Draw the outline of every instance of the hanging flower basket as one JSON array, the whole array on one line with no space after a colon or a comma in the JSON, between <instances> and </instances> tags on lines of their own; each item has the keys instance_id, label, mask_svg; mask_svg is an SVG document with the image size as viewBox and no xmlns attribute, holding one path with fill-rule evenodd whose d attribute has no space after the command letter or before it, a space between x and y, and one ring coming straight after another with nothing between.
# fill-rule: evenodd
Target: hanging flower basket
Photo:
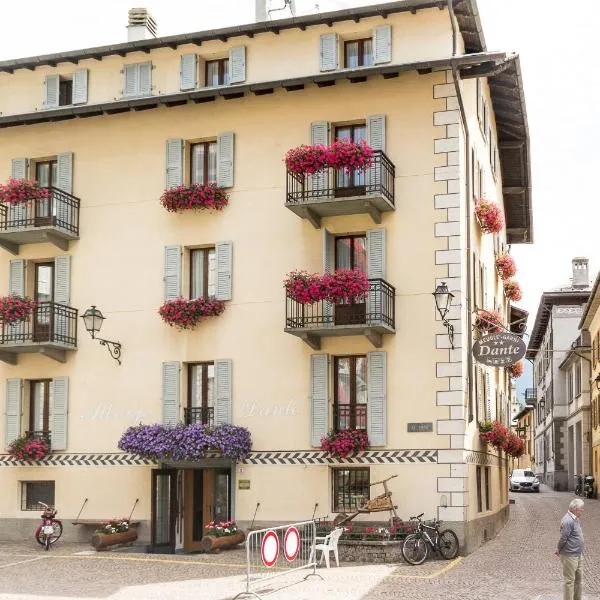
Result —
<instances>
[{"instance_id":1,"label":"hanging flower basket","mask_svg":"<svg viewBox=\"0 0 600 600\"><path fill-rule=\"evenodd\" d=\"M187 210L200 209L210 209L221 210L228 205L229 196L223 188L214 183L204 185L194 184L187 186L178 186L165 190L160 199L161 203L166 210L170 212L182 212Z\"/></svg>"},{"instance_id":2,"label":"hanging flower basket","mask_svg":"<svg viewBox=\"0 0 600 600\"><path fill-rule=\"evenodd\" d=\"M512 301L517 302L521 300L522 296L522 291L520 285L517 281L511 280L504 282L504 292L507 298L508 298Z\"/></svg>"},{"instance_id":3,"label":"hanging flower basket","mask_svg":"<svg viewBox=\"0 0 600 600\"><path fill-rule=\"evenodd\" d=\"M156 461L172 460L177 461L189 460L196 461L204 458L210 454L216 454L224 458L230 458L234 460L243 460L248 454L252 448L251 434L247 428L227 424L212 426L196 423L191 425L178 424L174 426L157 424L149 425L140 425L129 427L123 434L118 443L118 447L123 451Z\"/></svg>"},{"instance_id":4,"label":"hanging flower basket","mask_svg":"<svg viewBox=\"0 0 600 600\"><path fill-rule=\"evenodd\" d=\"M327 273L323 276L322 280L325 291L325 296L328 301L337 304L344 302L356 301L364 299L369 290L369 282L366 273L361 273L356 269L352 270L348 269L338 269L331 273Z\"/></svg>"},{"instance_id":5,"label":"hanging flower basket","mask_svg":"<svg viewBox=\"0 0 600 600\"><path fill-rule=\"evenodd\" d=\"M42 459L49 455L51 450L48 438L44 436L33 436L25 434L12 441L8 448L8 453L16 459L20 460L35 461Z\"/></svg>"},{"instance_id":6,"label":"hanging flower basket","mask_svg":"<svg viewBox=\"0 0 600 600\"><path fill-rule=\"evenodd\" d=\"M503 448L505 452L514 458L518 458L524 454L525 450L525 445L523 440L517 435L513 432L509 432L508 436Z\"/></svg>"},{"instance_id":7,"label":"hanging flower basket","mask_svg":"<svg viewBox=\"0 0 600 600\"><path fill-rule=\"evenodd\" d=\"M515 262L511 255L507 253L500 253L496 259L495 263L500 279L505 280L512 278L516 274L517 270Z\"/></svg>"},{"instance_id":8,"label":"hanging flower basket","mask_svg":"<svg viewBox=\"0 0 600 600\"><path fill-rule=\"evenodd\" d=\"M344 458L354 455L367 449L370 443L368 437L367 432L363 430L352 429L348 429L337 432L333 430L321 439L321 450L327 452L331 457Z\"/></svg>"},{"instance_id":9,"label":"hanging flower basket","mask_svg":"<svg viewBox=\"0 0 600 600\"><path fill-rule=\"evenodd\" d=\"M15 295L0 297L0 321L8 324L25 321L33 314L38 304L32 299L27 297L23 297Z\"/></svg>"},{"instance_id":10,"label":"hanging flower basket","mask_svg":"<svg viewBox=\"0 0 600 600\"><path fill-rule=\"evenodd\" d=\"M224 311L225 305L223 301L207 298L198 298L189 300L182 298L171 300L167 300L159 309L159 313L164 322L179 329L191 329L197 326L204 318L219 315Z\"/></svg>"},{"instance_id":11,"label":"hanging flower basket","mask_svg":"<svg viewBox=\"0 0 600 600\"><path fill-rule=\"evenodd\" d=\"M335 140L329 147L328 152L328 166L335 169L344 170L347 172L364 171L372 165L374 160L374 151L365 141L355 142L348 139Z\"/></svg>"},{"instance_id":12,"label":"hanging flower basket","mask_svg":"<svg viewBox=\"0 0 600 600\"><path fill-rule=\"evenodd\" d=\"M480 197L475 204L475 214L477 219L484 234L500 232L505 226L504 215L499 205Z\"/></svg>"},{"instance_id":13,"label":"hanging flower basket","mask_svg":"<svg viewBox=\"0 0 600 600\"><path fill-rule=\"evenodd\" d=\"M298 175L311 175L322 171L329 166L328 161L328 148L324 145L321 144L317 145L303 145L288 150L285 159L287 170Z\"/></svg>"},{"instance_id":14,"label":"hanging flower basket","mask_svg":"<svg viewBox=\"0 0 600 600\"><path fill-rule=\"evenodd\" d=\"M485 311L487 310L478 310L474 326L481 333L501 333L504 329L503 324L503 320L499 312L495 310Z\"/></svg>"},{"instance_id":15,"label":"hanging flower basket","mask_svg":"<svg viewBox=\"0 0 600 600\"><path fill-rule=\"evenodd\" d=\"M284 286L286 290L287 296L301 304L309 304L317 302L325 298L325 288L322 277L316 274L311 274L306 271L293 271L288 273L284 282Z\"/></svg>"},{"instance_id":16,"label":"hanging flower basket","mask_svg":"<svg viewBox=\"0 0 600 600\"><path fill-rule=\"evenodd\" d=\"M50 196L50 190L39 187L37 182L24 179L16 179L10 178L6 184L0 184L0 203L6 203L12 205L17 205L33 201L47 200Z\"/></svg>"},{"instance_id":17,"label":"hanging flower basket","mask_svg":"<svg viewBox=\"0 0 600 600\"><path fill-rule=\"evenodd\" d=\"M499 450L503 450L508 439L510 433L506 427L501 423L496 420L494 421L486 421L479 424L480 438L482 442L487 443Z\"/></svg>"},{"instance_id":18,"label":"hanging flower basket","mask_svg":"<svg viewBox=\"0 0 600 600\"><path fill-rule=\"evenodd\" d=\"M508 367L509 375L510 373L511 378L518 378L522 376L524 372L524 368L522 360L518 362L513 364Z\"/></svg>"}]
</instances>

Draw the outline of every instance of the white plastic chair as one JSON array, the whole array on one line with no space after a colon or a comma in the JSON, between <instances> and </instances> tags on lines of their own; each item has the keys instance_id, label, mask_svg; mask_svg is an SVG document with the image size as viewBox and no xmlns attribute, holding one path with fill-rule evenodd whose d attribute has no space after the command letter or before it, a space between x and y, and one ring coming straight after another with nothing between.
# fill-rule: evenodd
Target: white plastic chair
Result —
<instances>
[{"instance_id":1,"label":"white plastic chair","mask_svg":"<svg viewBox=\"0 0 600 600\"><path fill-rule=\"evenodd\" d=\"M330 552L334 553L336 564L339 568L338 542L344 531L343 527L337 528L324 538L324 542L315 545L314 551L321 551L322 553L319 563L320 565L325 558L326 568L330 569ZM311 563L315 555L311 553L310 561Z\"/></svg>"}]
</instances>

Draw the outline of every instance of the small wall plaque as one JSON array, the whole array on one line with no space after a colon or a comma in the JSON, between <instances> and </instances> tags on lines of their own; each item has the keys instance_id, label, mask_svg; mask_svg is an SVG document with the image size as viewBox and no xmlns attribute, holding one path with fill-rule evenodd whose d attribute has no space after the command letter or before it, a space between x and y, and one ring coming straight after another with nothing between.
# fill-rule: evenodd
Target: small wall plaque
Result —
<instances>
[{"instance_id":1,"label":"small wall plaque","mask_svg":"<svg viewBox=\"0 0 600 600\"><path fill-rule=\"evenodd\" d=\"M422 423L407 423L407 432L433 432L433 422L426 422Z\"/></svg>"},{"instance_id":2,"label":"small wall plaque","mask_svg":"<svg viewBox=\"0 0 600 600\"><path fill-rule=\"evenodd\" d=\"M250 488L250 480L239 480L238 483L238 489L243 490L249 490Z\"/></svg>"}]
</instances>

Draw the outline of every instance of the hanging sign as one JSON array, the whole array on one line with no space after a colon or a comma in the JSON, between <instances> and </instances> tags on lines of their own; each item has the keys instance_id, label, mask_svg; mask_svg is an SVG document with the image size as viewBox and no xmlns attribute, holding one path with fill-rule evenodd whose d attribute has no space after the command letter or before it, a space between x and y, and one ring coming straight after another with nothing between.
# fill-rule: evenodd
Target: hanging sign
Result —
<instances>
[{"instance_id":1,"label":"hanging sign","mask_svg":"<svg viewBox=\"0 0 600 600\"><path fill-rule=\"evenodd\" d=\"M526 350L526 345L520 336L509 332L503 332L501 333L485 335L474 343L472 350L473 357L477 362L494 367L506 367L515 364L525 356Z\"/></svg>"}]
</instances>

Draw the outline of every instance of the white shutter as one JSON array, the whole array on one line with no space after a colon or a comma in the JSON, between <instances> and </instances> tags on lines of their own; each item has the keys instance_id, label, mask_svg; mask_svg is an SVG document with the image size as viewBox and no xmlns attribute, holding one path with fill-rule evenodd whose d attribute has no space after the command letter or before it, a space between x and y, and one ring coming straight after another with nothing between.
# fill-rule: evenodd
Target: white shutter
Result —
<instances>
[{"instance_id":1,"label":"white shutter","mask_svg":"<svg viewBox=\"0 0 600 600\"><path fill-rule=\"evenodd\" d=\"M375 115L367 117L367 143L373 150L385 152L386 146L386 138L385 134L386 124L386 119L385 115ZM372 166L366 172L366 183L367 193L377 193L381 190L383 168L382 170L382 163L376 160Z\"/></svg>"},{"instance_id":2,"label":"white shutter","mask_svg":"<svg viewBox=\"0 0 600 600\"><path fill-rule=\"evenodd\" d=\"M22 259L14 259L10 260L9 273L9 295L25 296L25 261Z\"/></svg>"},{"instance_id":3,"label":"white shutter","mask_svg":"<svg viewBox=\"0 0 600 600\"><path fill-rule=\"evenodd\" d=\"M49 75L45 77L45 95L44 104L45 108L57 108L59 105L59 75Z\"/></svg>"},{"instance_id":4,"label":"white shutter","mask_svg":"<svg viewBox=\"0 0 600 600\"><path fill-rule=\"evenodd\" d=\"M386 377L387 357L387 352L369 352L367 358L367 362L368 380L367 385L368 389L367 412L367 430L371 446L386 446L387 418L387 395L386 391L387 385Z\"/></svg>"},{"instance_id":5,"label":"white shutter","mask_svg":"<svg viewBox=\"0 0 600 600\"><path fill-rule=\"evenodd\" d=\"M165 425L177 425L179 421L180 413L180 362L172 361L174 362L164 362L162 365L162 423Z\"/></svg>"},{"instance_id":6,"label":"white shutter","mask_svg":"<svg viewBox=\"0 0 600 600\"><path fill-rule=\"evenodd\" d=\"M214 419L215 425L231 424L232 420L232 359L217 359L215 362L215 381L214 383L216 392L215 397L215 412Z\"/></svg>"},{"instance_id":7,"label":"white shutter","mask_svg":"<svg viewBox=\"0 0 600 600\"><path fill-rule=\"evenodd\" d=\"M380 228L367 230L367 274L369 279L385 279L386 273L386 262L385 258L386 250L386 233L385 229Z\"/></svg>"},{"instance_id":8,"label":"white shutter","mask_svg":"<svg viewBox=\"0 0 600 600\"><path fill-rule=\"evenodd\" d=\"M338 67L338 37L336 33L332 33L328 34L320 35L320 71L327 71L336 70Z\"/></svg>"},{"instance_id":9,"label":"white shutter","mask_svg":"<svg viewBox=\"0 0 600 600\"><path fill-rule=\"evenodd\" d=\"M230 83L240 83L245 81L246 77L246 50L245 46L238 46L230 49L229 52L229 65Z\"/></svg>"},{"instance_id":10,"label":"white shutter","mask_svg":"<svg viewBox=\"0 0 600 600\"><path fill-rule=\"evenodd\" d=\"M329 123L326 121L312 122L310 126L311 140L311 145L328 145L329 141ZM328 174L327 170L322 171L322 172L312 175L310 179L312 183L312 191L323 190L327 189Z\"/></svg>"},{"instance_id":11,"label":"white shutter","mask_svg":"<svg viewBox=\"0 0 600 600\"><path fill-rule=\"evenodd\" d=\"M12 227L25 227L27 218L27 204L18 204L9 206L9 220ZM12 160L11 169L11 177L14 179L26 179L28 170L28 158L17 158Z\"/></svg>"},{"instance_id":12,"label":"white shutter","mask_svg":"<svg viewBox=\"0 0 600 600\"><path fill-rule=\"evenodd\" d=\"M185 54L180 57L180 90L184 91L194 89L197 87L197 76L198 72L197 59L197 54Z\"/></svg>"},{"instance_id":13,"label":"white shutter","mask_svg":"<svg viewBox=\"0 0 600 600\"><path fill-rule=\"evenodd\" d=\"M170 139L166 141L165 152L165 185L167 189L178 186L183 185L183 149L184 143L182 139Z\"/></svg>"},{"instance_id":14,"label":"white shutter","mask_svg":"<svg viewBox=\"0 0 600 600\"><path fill-rule=\"evenodd\" d=\"M220 187L232 187L234 184L234 132L226 132L218 135L217 140L217 182Z\"/></svg>"},{"instance_id":15,"label":"white shutter","mask_svg":"<svg viewBox=\"0 0 600 600\"><path fill-rule=\"evenodd\" d=\"M88 102L88 69L79 69L74 71L73 76L73 104L84 104Z\"/></svg>"},{"instance_id":16,"label":"white shutter","mask_svg":"<svg viewBox=\"0 0 600 600\"><path fill-rule=\"evenodd\" d=\"M231 300L232 296L232 265L233 241L221 241L216 243L215 247L216 261L216 299L221 300Z\"/></svg>"},{"instance_id":17,"label":"white shutter","mask_svg":"<svg viewBox=\"0 0 600 600\"><path fill-rule=\"evenodd\" d=\"M69 381L69 377L55 377L52 382L52 402L51 413L52 417L51 434L51 448L54 450L67 450L68 410L68 401Z\"/></svg>"},{"instance_id":18,"label":"white shutter","mask_svg":"<svg viewBox=\"0 0 600 600\"><path fill-rule=\"evenodd\" d=\"M139 95L144 96L151 95L152 75L152 62L146 62L138 65L139 67Z\"/></svg>"},{"instance_id":19,"label":"white shutter","mask_svg":"<svg viewBox=\"0 0 600 600\"><path fill-rule=\"evenodd\" d=\"M382 25L374 28L373 33L373 60L374 64L378 64L391 62L392 58L392 53L391 46L392 42L391 33L391 25Z\"/></svg>"},{"instance_id":20,"label":"white shutter","mask_svg":"<svg viewBox=\"0 0 600 600\"><path fill-rule=\"evenodd\" d=\"M55 270L54 293L54 302L65 305L69 305L70 301L70 266L71 258L68 254L64 256L59 256L55 258Z\"/></svg>"},{"instance_id":21,"label":"white shutter","mask_svg":"<svg viewBox=\"0 0 600 600\"><path fill-rule=\"evenodd\" d=\"M172 300L181 297L181 246L165 246L164 279L164 300Z\"/></svg>"},{"instance_id":22,"label":"white shutter","mask_svg":"<svg viewBox=\"0 0 600 600\"><path fill-rule=\"evenodd\" d=\"M332 273L335 269L335 237L325 228L323 228L323 271ZM324 326L328 327L334 325L334 307L332 303L328 301L323 301L323 308Z\"/></svg>"},{"instance_id":23,"label":"white shutter","mask_svg":"<svg viewBox=\"0 0 600 600\"><path fill-rule=\"evenodd\" d=\"M21 435L22 388L22 379L18 378L6 378L5 395L5 440L6 448L17 438Z\"/></svg>"},{"instance_id":24,"label":"white shutter","mask_svg":"<svg viewBox=\"0 0 600 600\"><path fill-rule=\"evenodd\" d=\"M311 357L310 382L311 398L311 445L314 447L319 447L321 442L321 438L327 435L328 431L329 413L329 356L326 354L313 354Z\"/></svg>"},{"instance_id":25,"label":"white shutter","mask_svg":"<svg viewBox=\"0 0 600 600\"><path fill-rule=\"evenodd\" d=\"M27 178L28 162L28 158L18 158L12 159L11 168L11 177L14 179L22 179Z\"/></svg>"},{"instance_id":26,"label":"white shutter","mask_svg":"<svg viewBox=\"0 0 600 600\"><path fill-rule=\"evenodd\" d=\"M139 69L137 64L131 64L123 66L124 75L123 96L134 96L139 94L139 89L140 85L139 80Z\"/></svg>"},{"instance_id":27,"label":"white shutter","mask_svg":"<svg viewBox=\"0 0 600 600\"><path fill-rule=\"evenodd\" d=\"M67 152L65 153L61 153L57 155L57 187L67 193L72 195L73 179L73 152Z\"/></svg>"}]
</instances>

